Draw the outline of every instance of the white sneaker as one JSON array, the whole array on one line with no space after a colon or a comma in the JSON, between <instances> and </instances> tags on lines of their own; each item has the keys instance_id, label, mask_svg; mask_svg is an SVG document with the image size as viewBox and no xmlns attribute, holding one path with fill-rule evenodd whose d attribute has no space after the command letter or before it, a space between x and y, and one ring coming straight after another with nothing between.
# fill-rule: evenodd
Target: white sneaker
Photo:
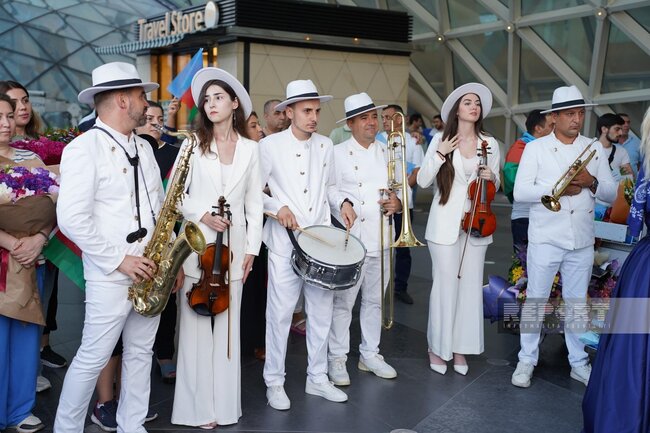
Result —
<instances>
[{"instance_id":1,"label":"white sneaker","mask_svg":"<svg viewBox=\"0 0 650 433\"><path fill-rule=\"evenodd\" d=\"M277 410L286 410L290 409L290 401L285 391L283 386L277 385L279 386L273 386L267 387L266 395L269 405L273 408Z\"/></svg>"},{"instance_id":2,"label":"white sneaker","mask_svg":"<svg viewBox=\"0 0 650 433\"><path fill-rule=\"evenodd\" d=\"M344 402L348 400L347 394L335 387L331 382L327 381L320 383L314 383L308 378L306 382L305 391L308 394L319 396L333 402Z\"/></svg>"},{"instance_id":3,"label":"white sneaker","mask_svg":"<svg viewBox=\"0 0 650 433\"><path fill-rule=\"evenodd\" d=\"M41 375L39 375L38 377L37 375L36 388L36 392L41 392L51 388L52 387L51 383L48 379Z\"/></svg>"},{"instance_id":4,"label":"white sneaker","mask_svg":"<svg viewBox=\"0 0 650 433\"><path fill-rule=\"evenodd\" d=\"M571 370L570 377L578 381L584 383L582 384L587 385L589 381L592 368L590 364L585 364L587 365L577 367L573 367Z\"/></svg>"},{"instance_id":5,"label":"white sneaker","mask_svg":"<svg viewBox=\"0 0 650 433\"><path fill-rule=\"evenodd\" d=\"M396 377L397 373L395 369L385 362L383 356L377 354L369 358L365 358L361 355L359 359L358 366L359 370L374 373L376 376L387 379L391 379Z\"/></svg>"},{"instance_id":6,"label":"white sneaker","mask_svg":"<svg viewBox=\"0 0 650 433\"><path fill-rule=\"evenodd\" d=\"M527 388L530 386L533 373L535 367L531 364L519 361L517 365L516 369L512 376L511 383L515 386L523 388Z\"/></svg>"},{"instance_id":7,"label":"white sneaker","mask_svg":"<svg viewBox=\"0 0 650 433\"><path fill-rule=\"evenodd\" d=\"M350 378L346 368L346 362L345 358L338 358L332 360L328 362L328 376L330 380L334 385L341 386L345 386L350 385Z\"/></svg>"}]
</instances>

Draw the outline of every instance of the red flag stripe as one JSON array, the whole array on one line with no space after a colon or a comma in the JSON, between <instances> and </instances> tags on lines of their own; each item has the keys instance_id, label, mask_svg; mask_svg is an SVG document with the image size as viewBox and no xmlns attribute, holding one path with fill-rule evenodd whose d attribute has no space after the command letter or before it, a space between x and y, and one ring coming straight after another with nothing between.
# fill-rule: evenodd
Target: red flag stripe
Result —
<instances>
[{"instance_id":1,"label":"red flag stripe","mask_svg":"<svg viewBox=\"0 0 650 433\"><path fill-rule=\"evenodd\" d=\"M55 235L61 242L78 256L81 257L82 253L78 246L75 244L69 239L59 230L58 230Z\"/></svg>"}]
</instances>

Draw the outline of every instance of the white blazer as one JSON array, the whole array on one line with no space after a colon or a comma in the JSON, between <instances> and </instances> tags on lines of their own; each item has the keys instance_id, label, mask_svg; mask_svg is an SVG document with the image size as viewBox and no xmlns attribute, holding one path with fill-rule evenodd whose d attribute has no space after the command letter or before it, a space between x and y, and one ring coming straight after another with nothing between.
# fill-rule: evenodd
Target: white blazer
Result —
<instances>
[{"instance_id":1,"label":"white blazer","mask_svg":"<svg viewBox=\"0 0 650 433\"><path fill-rule=\"evenodd\" d=\"M459 151L453 151L452 162L455 173L448 202L444 205L439 205L440 193L436 183L436 177L444 162L436 152L442 137L442 133L437 133L433 138L430 144L417 177L417 182L420 187L426 188L433 185L434 189L434 196L431 205L425 234L425 238L429 241L444 245L451 245L455 243L459 236L462 220L466 212L470 210L471 203L468 197L468 188L470 184L477 176L476 170L468 180L465 176L462 159ZM482 136L477 139L477 149L480 149L481 141L486 140L488 144L488 165L495 176L495 184L497 191L500 185L499 167L500 161L500 154L498 143L493 137ZM475 245L486 245L492 243L492 235L482 238L471 237L470 242Z\"/></svg>"},{"instance_id":2,"label":"white blazer","mask_svg":"<svg viewBox=\"0 0 650 433\"><path fill-rule=\"evenodd\" d=\"M612 202L615 198L618 186L612 176L607 159L602 152L602 147L596 144L592 148L598 151L587 166L589 173L598 179L599 184L595 195L586 187L576 196L560 196L561 211L555 212L546 209L541 202L541 196L551 194L552 188L579 154L592 140L581 135L576 138L572 145L563 144L552 133L527 144L520 160L514 187L514 200L531 203L529 218L529 241L535 243L546 243L569 250L583 248L594 244L594 209L595 197L604 202ZM572 150L574 157L569 161L561 155L561 150ZM566 148L566 146L576 146L571 149Z\"/></svg>"},{"instance_id":3,"label":"white blazer","mask_svg":"<svg viewBox=\"0 0 650 433\"><path fill-rule=\"evenodd\" d=\"M220 196L224 196L232 214L230 237L224 232L223 243L229 247L233 256L230 272L231 281L243 279L242 265L245 254L258 255L261 243L263 212L262 184L259 162L258 143L240 136L236 145L230 178L226 181L224 190L222 180L222 171L215 139L210 144L210 153L203 155L199 149L195 149L190 159L190 169L185 186L186 193L180 208L184 218L197 224L204 234L207 243L215 243L217 232L199 221L207 212L215 211L212 207L217 205ZM193 253L189 256L184 265L184 270L187 275L197 278L201 276L197 254ZM172 171L175 172L177 163L188 143L187 139L183 144Z\"/></svg>"},{"instance_id":4,"label":"white blazer","mask_svg":"<svg viewBox=\"0 0 650 433\"><path fill-rule=\"evenodd\" d=\"M139 184L141 224L149 232L141 242L127 243L126 236L138 228L133 169L122 149L105 133L97 129L92 129L78 137L65 147L60 165L61 183L57 206L58 225L63 233L81 249L84 268L84 277L87 281L129 283L131 278L116 269L127 255L141 256L154 230L152 214L157 215L162 202L163 193L159 170L151 147L148 142L134 134L128 137L111 128L98 118L96 124L106 130L134 157L136 145L140 162Z\"/></svg>"},{"instance_id":5,"label":"white blazer","mask_svg":"<svg viewBox=\"0 0 650 433\"><path fill-rule=\"evenodd\" d=\"M291 128L268 136L260 141L260 151L262 171L262 182L268 183L272 196L264 196L264 209L275 214L285 205L294 213L299 225L304 228L313 225L331 225L330 205L339 208L344 198L337 189L332 141L328 137L315 133L306 141L301 142L294 136ZM263 235L264 241L271 252L289 258L293 249L286 229L270 217L265 224Z\"/></svg>"}]
</instances>

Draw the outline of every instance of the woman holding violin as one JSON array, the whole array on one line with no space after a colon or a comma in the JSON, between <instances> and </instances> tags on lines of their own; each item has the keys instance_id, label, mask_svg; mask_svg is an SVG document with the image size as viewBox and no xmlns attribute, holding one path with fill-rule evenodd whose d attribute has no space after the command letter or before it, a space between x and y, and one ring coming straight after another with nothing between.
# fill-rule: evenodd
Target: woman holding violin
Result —
<instances>
[{"instance_id":1,"label":"woman holding violin","mask_svg":"<svg viewBox=\"0 0 650 433\"><path fill-rule=\"evenodd\" d=\"M240 311L243 284L251 271L254 257L258 254L261 243L263 210L262 185L257 143L246 137L246 120L252 110L251 98L238 80L227 72L217 68L209 67L198 71L192 80L191 91L199 112L196 136L198 144L190 160L190 170L186 183L186 194L180 207L185 219L197 222L209 247L203 256L191 255L184 264L185 281L180 298L180 325L176 384L171 423L212 429L217 426L237 423L241 416Z\"/></svg>"},{"instance_id":2,"label":"woman holding violin","mask_svg":"<svg viewBox=\"0 0 650 433\"><path fill-rule=\"evenodd\" d=\"M499 184L499 149L497 141L483 130L482 121L491 109L492 95L488 88L479 83L467 83L454 90L443 103L441 114L446 129L433 137L417 177L418 184L424 188L433 185L434 193L425 235L433 263L433 281L430 299L427 337L430 368L441 375L446 373L448 361L453 358L454 371L462 375L469 373L465 355L482 353L484 349L482 294L484 261L487 247L492 241L495 223L489 202Z\"/></svg>"}]
</instances>

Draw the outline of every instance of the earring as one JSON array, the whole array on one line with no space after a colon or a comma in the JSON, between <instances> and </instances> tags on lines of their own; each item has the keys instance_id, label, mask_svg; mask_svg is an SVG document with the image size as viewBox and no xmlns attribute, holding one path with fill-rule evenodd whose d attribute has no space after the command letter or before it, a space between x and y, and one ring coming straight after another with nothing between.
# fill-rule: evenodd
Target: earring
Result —
<instances>
[{"instance_id":1,"label":"earring","mask_svg":"<svg viewBox=\"0 0 650 433\"><path fill-rule=\"evenodd\" d=\"M232 114L233 128L237 127L236 126L236 118L234 110Z\"/></svg>"}]
</instances>

